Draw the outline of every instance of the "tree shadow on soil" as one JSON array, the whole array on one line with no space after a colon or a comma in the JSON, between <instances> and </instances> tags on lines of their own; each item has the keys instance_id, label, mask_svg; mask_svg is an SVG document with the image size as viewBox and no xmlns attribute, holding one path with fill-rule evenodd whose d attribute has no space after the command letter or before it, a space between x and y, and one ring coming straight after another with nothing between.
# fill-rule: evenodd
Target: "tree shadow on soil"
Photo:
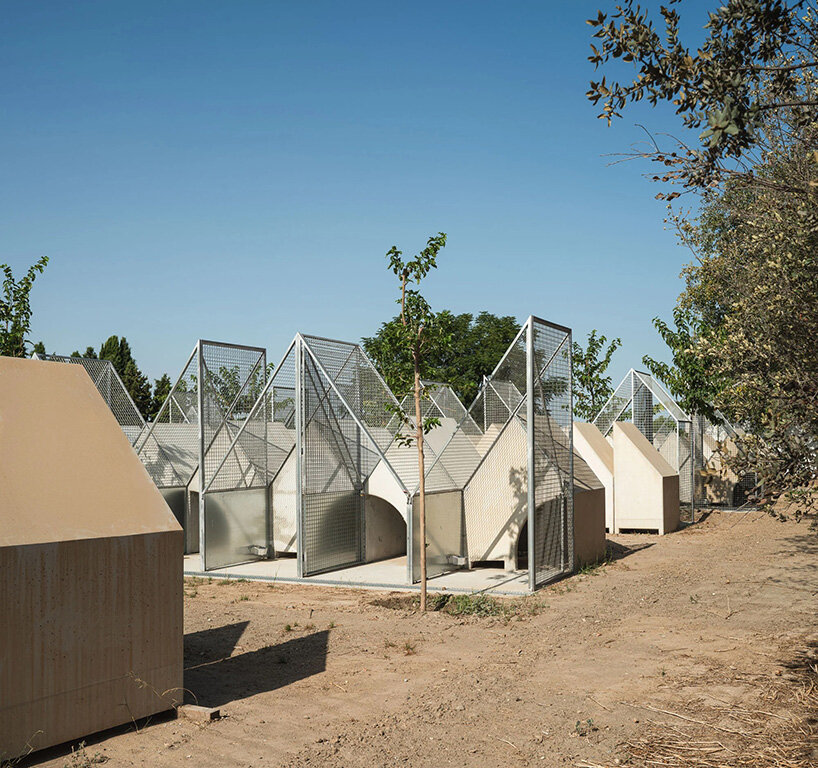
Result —
<instances>
[{"instance_id":1,"label":"tree shadow on soil","mask_svg":"<svg viewBox=\"0 0 818 768\"><path fill-rule=\"evenodd\" d=\"M189 634L185 638L185 659L184 686L186 690L186 701L209 707L217 707L261 693L272 691L324 671L326 666L329 631L325 630L294 638L278 644L231 656L248 622L237 623Z\"/></svg>"}]
</instances>

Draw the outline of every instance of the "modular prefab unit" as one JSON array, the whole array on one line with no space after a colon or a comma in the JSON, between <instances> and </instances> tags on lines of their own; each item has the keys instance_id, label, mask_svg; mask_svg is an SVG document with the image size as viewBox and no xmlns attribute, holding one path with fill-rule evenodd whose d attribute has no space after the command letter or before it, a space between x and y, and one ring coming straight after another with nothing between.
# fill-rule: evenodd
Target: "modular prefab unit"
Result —
<instances>
[{"instance_id":1,"label":"modular prefab unit","mask_svg":"<svg viewBox=\"0 0 818 768\"><path fill-rule=\"evenodd\" d=\"M31 358L38 360L67 363L81 366L86 372L112 412L132 445L135 443L145 426L145 421L117 373L111 361L102 359L34 353Z\"/></svg>"},{"instance_id":2,"label":"modular prefab unit","mask_svg":"<svg viewBox=\"0 0 818 768\"><path fill-rule=\"evenodd\" d=\"M695 470L694 455L693 426L691 417L687 415L658 381L649 374L631 369L602 408L593 421L605 438L611 438L613 426L617 421L632 422L645 437L678 474L680 502L684 507L687 522L692 522L694 514L694 474Z\"/></svg>"},{"instance_id":3,"label":"modular prefab unit","mask_svg":"<svg viewBox=\"0 0 818 768\"><path fill-rule=\"evenodd\" d=\"M264 553L244 544L245 535L236 531L236 513L228 497L216 497L217 488L208 499L206 490L209 474L222 464L234 437L263 387L266 379L266 352L263 348L200 340L193 349L182 371L153 422L146 426L133 447L185 531L185 553L199 552L204 564L211 555L213 567L260 558ZM252 457L233 450L226 464L228 470L252 475L255 466ZM267 533L262 532L261 540L254 536L253 546L263 545ZM210 541L210 548L203 547L206 540Z\"/></svg>"},{"instance_id":4,"label":"modular prefab unit","mask_svg":"<svg viewBox=\"0 0 818 768\"><path fill-rule=\"evenodd\" d=\"M0 617L0 763L31 751L74 740L169 709L182 700L183 670L182 532L89 378L78 366L0 357Z\"/></svg>"},{"instance_id":5,"label":"modular prefab unit","mask_svg":"<svg viewBox=\"0 0 818 768\"><path fill-rule=\"evenodd\" d=\"M459 551L452 551L454 536L427 539L426 546L433 574L480 562L502 560L507 568L527 570L529 589L534 589L574 569L573 518L574 491L572 433L571 330L532 316L528 319L494 371L484 382L479 394L427 473L427 492L444 497L446 504L431 505L427 511L431 531L448 528L455 517L453 510L459 497L461 513L461 542ZM443 516L449 521L445 527L437 523ZM413 547L422 546L415 536Z\"/></svg>"},{"instance_id":6,"label":"modular prefab unit","mask_svg":"<svg viewBox=\"0 0 818 768\"><path fill-rule=\"evenodd\" d=\"M226 491L241 501L243 530L257 530L263 520L267 530L266 557L296 556L298 576L311 576L406 552L404 532L396 543L394 531L388 533L389 521L406 531L409 493L388 453L398 460L402 454L393 450L400 421L393 419L398 403L359 345L298 333L279 364L272 371L264 388L218 466L205 474L205 492ZM252 457L253 472L241 474L233 470L239 454ZM383 473L376 493L369 483L376 469ZM381 530L380 537L372 537L373 529Z\"/></svg>"},{"instance_id":7,"label":"modular prefab unit","mask_svg":"<svg viewBox=\"0 0 818 768\"><path fill-rule=\"evenodd\" d=\"M474 405L467 411L446 385L425 381L421 415L436 415L441 423L424 439L427 497L427 538L419 542L419 478L416 446L401 440L404 432L413 432L414 407L402 408L359 345L298 333L279 364L272 370L258 398L216 463L204 462L202 494L206 500L220 494L233 512L231 552L254 552L265 558L296 556L298 577L312 576L406 554L406 583L418 582L421 546L426 547L429 576L441 575L486 560L503 560L507 567L517 566L518 553L530 563L528 585L532 589L573 569L573 475L570 330L530 317L491 378L487 379ZM213 537L203 543L204 569L235 563L212 556Z\"/></svg>"}]
</instances>

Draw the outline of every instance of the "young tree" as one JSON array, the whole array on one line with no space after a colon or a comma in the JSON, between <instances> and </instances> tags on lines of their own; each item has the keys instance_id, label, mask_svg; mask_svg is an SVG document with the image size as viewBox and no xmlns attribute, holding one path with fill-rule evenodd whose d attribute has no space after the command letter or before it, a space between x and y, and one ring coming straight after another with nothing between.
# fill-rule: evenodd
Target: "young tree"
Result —
<instances>
[{"instance_id":1,"label":"young tree","mask_svg":"<svg viewBox=\"0 0 818 768\"><path fill-rule=\"evenodd\" d=\"M37 275L42 274L49 260L47 256L43 256L29 268L25 276L19 280L15 278L10 265L1 264L0 269L3 273L3 294L0 298L0 355L15 357L27 357L26 345L31 343L27 336L30 331L32 312L30 304L30 294Z\"/></svg>"},{"instance_id":2,"label":"young tree","mask_svg":"<svg viewBox=\"0 0 818 768\"><path fill-rule=\"evenodd\" d=\"M446 234L442 232L429 238L426 247L412 259L407 261L402 258L402 253L394 245L388 252L389 268L398 277L400 284L400 323L390 326L387 335L390 345L396 350L406 350L411 356L412 363L411 378L411 390L414 396L414 419L402 414L403 424L412 431L402 436L401 441L404 445L415 443L417 447L419 478L419 539L421 543L420 560L420 610L425 612L427 604L426 511L425 486L424 435L440 422L435 418L422 419L421 408L422 389L421 379L425 372L426 352L449 342L430 306L417 289L409 288L413 284L419 286L430 270L437 267L437 256L446 243ZM404 369L399 380L399 398L410 390L408 385L409 372Z\"/></svg>"},{"instance_id":3,"label":"young tree","mask_svg":"<svg viewBox=\"0 0 818 768\"><path fill-rule=\"evenodd\" d=\"M611 377L605 375L613 354L622 343L620 338L614 338L606 348L607 338L604 334L597 336L597 330L593 329L589 334L585 351L579 342L574 342L572 351L574 380L573 384L574 404L574 413L578 418L590 421L596 416L613 392Z\"/></svg>"},{"instance_id":4,"label":"young tree","mask_svg":"<svg viewBox=\"0 0 818 768\"><path fill-rule=\"evenodd\" d=\"M438 326L451 340L450 345L427 349L424 362L427 377L450 385L462 402L468 406L476 397L482 378L492 372L519 330L519 324L513 316L499 317L484 310L476 316L468 313L457 314L444 310L436 314ZM397 338L396 327L401 325L400 315L382 325L374 336L362 339L362 344L393 392L400 388L400 382L411 377L413 366L411 351L395 343Z\"/></svg>"}]
</instances>

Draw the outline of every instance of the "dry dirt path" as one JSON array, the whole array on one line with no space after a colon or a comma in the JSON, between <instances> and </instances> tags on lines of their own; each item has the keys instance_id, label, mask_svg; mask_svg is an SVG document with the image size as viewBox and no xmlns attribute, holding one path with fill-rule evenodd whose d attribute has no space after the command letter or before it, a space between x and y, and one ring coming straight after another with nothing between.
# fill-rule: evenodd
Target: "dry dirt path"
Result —
<instances>
[{"instance_id":1,"label":"dry dirt path","mask_svg":"<svg viewBox=\"0 0 818 768\"><path fill-rule=\"evenodd\" d=\"M186 591L186 685L203 704L221 707L226 717L206 725L186 720L156 722L90 742L81 756L51 755L41 765L58 768L101 756L108 766L322 766L590 766L641 765L640 749L663 750L665 765L743 765L735 742L766 728L779 728L766 739L773 745L793 714L800 718L813 703L804 673L785 665L818 637L818 537L803 524L781 523L761 514L715 513L698 526L667 536L616 536L611 540L633 551L613 563L545 589L525 602L527 614L512 618L460 617L443 613L421 614L376 604L387 596L373 592L241 582L189 582ZM683 760L673 763L666 751L676 750Z\"/></svg>"}]
</instances>

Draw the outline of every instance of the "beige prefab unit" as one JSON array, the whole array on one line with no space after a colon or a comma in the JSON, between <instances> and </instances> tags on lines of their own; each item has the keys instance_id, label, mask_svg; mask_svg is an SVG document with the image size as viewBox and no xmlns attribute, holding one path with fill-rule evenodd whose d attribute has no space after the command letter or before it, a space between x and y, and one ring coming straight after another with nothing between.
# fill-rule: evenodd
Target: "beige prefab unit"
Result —
<instances>
[{"instance_id":1,"label":"beige prefab unit","mask_svg":"<svg viewBox=\"0 0 818 768\"><path fill-rule=\"evenodd\" d=\"M612 445L602 434L594 423L574 422L573 428L574 450L585 462L604 487L605 505L605 529L611 533L615 530L614 481L614 462Z\"/></svg>"},{"instance_id":2,"label":"beige prefab unit","mask_svg":"<svg viewBox=\"0 0 818 768\"><path fill-rule=\"evenodd\" d=\"M182 531L87 373L78 366L0 357L0 761L168 710L181 699L183 667Z\"/></svg>"},{"instance_id":3,"label":"beige prefab unit","mask_svg":"<svg viewBox=\"0 0 818 768\"><path fill-rule=\"evenodd\" d=\"M607 547L605 523L606 513L606 488L582 457L575 452L573 466L574 488L574 509L573 532L575 567L579 568L605 560Z\"/></svg>"},{"instance_id":4,"label":"beige prefab unit","mask_svg":"<svg viewBox=\"0 0 818 768\"><path fill-rule=\"evenodd\" d=\"M615 533L625 530L657 531L661 535L678 529L680 518L679 489L679 475L646 438L634 423L616 422L613 426Z\"/></svg>"}]
</instances>

